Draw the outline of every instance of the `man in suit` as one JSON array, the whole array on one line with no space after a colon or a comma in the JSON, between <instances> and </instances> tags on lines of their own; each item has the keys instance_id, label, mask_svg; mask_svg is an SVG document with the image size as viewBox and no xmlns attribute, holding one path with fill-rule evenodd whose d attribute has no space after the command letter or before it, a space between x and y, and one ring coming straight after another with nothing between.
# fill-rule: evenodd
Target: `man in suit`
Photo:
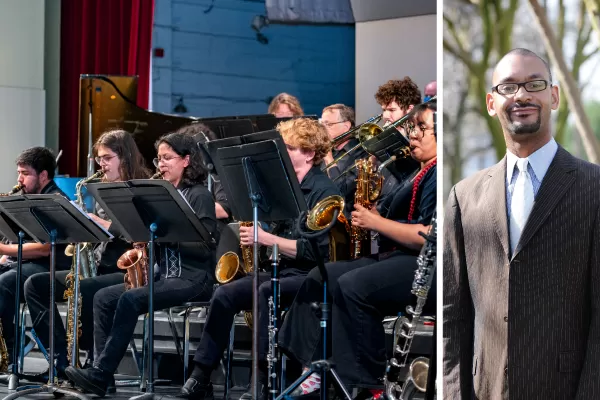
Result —
<instances>
[{"instance_id":1,"label":"man in suit","mask_svg":"<svg viewBox=\"0 0 600 400\"><path fill-rule=\"evenodd\" d=\"M488 113L498 119L502 126L508 153L499 163L460 182L452 189L446 208L444 234L443 275L444 399L509 399L546 399L600 399L600 168L572 156L553 140L551 128L551 111L559 107L559 90L552 82L549 65L532 51L515 48L498 62L493 74L493 88L486 98Z\"/></svg>"}]
</instances>

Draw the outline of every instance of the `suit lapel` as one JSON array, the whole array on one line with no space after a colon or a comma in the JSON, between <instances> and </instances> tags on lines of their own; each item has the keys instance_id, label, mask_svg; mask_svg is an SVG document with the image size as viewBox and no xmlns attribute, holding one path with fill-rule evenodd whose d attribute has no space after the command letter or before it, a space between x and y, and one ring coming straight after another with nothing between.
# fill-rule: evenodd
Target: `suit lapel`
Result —
<instances>
[{"instance_id":1,"label":"suit lapel","mask_svg":"<svg viewBox=\"0 0 600 400\"><path fill-rule=\"evenodd\" d=\"M509 239L507 213L506 200L506 188L505 184L506 168L506 155L501 161L489 170L488 174L490 177L488 182L489 184L487 192L487 204L490 204L491 210L491 215L496 232L508 259L509 251Z\"/></svg>"},{"instance_id":2,"label":"suit lapel","mask_svg":"<svg viewBox=\"0 0 600 400\"><path fill-rule=\"evenodd\" d=\"M513 259L534 235L574 182L576 178L573 172L577 167L575 158L560 146L544 178L537 195L530 215L523 230L518 244L513 256Z\"/></svg>"}]
</instances>

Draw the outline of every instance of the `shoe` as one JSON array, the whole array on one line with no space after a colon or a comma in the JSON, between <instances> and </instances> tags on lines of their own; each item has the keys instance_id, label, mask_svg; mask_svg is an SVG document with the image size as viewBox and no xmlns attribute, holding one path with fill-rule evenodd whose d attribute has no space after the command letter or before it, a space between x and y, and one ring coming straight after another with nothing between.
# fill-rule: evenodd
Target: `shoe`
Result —
<instances>
[{"instance_id":1,"label":"shoe","mask_svg":"<svg viewBox=\"0 0 600 400\"><path fill-rule=\"evenodd\" d=\"M182 398L196 400L214 400L214 394L212 382L204 383L192 377L190 377L180 391L178 398Z\"/></svg>"},{"instance_id":2,"label":"shoe","mask_svg":"<svg viewBox=\"0 0 600 400\"><path fill-rule=\"evenodd\" d=\"M268 396L267 387L264 382L260 381L258 383L258 393L259 399L256 400L267 400ZM253 395L251 387L250 390L242 395L239 400L253 400Z\"/></svg>"},{"instance_id":3,"label":"shoe","mask_svg":"<svg viewBox=\"0 0 600 400\"><path fill-rule=\"evenodd\" d=\"M74 383L86 392L90 392L100 397L104 397L106 395L109 385L114 378L113 374L104 371L96 367L89 368L85 370L74 368L70 366L65 369L66 376Z\"/></svg>"},{"instance_id":4,"label":"shoe","mask_svg":"<svg viewBox=\"0 0 600 400\"><path fill-rule=\"evenodd\" d=\"M107 394L112 394L116 393L116 385L114 375L111 375L111 377L110 381L107 386L107 391L106 389Z\"/></svg>"}]
</instances>

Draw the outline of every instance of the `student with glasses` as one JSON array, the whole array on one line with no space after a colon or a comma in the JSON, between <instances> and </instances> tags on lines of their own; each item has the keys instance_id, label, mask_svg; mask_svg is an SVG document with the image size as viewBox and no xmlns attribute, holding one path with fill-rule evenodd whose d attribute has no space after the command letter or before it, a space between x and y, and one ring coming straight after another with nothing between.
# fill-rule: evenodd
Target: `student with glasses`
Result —
<instances>
[{"instance_id":1,"label":"student with glasses","mask_svg":"<svg viewBox=\"0 0 600 400\"><path fill-rule=\"evenodd\" d=\"M368 157L368 154L361 148L355 150L351 153L347 154L349 150L355 147L360 142L354 137L348 137L347 139L337 144L325 157L323 161L323 166L328 166L326 173L334 182L339 189L345 200L345 213L348 218L354 209L354 201L356 189L356 183L357 173L355 169L347 170L354 165L356 160ZM352 108L343 104L334 104L324 108L319 122L325 127L329 137L332 141L336 139L341 135L353 128L355 124L355 114Z\"/></svg>"},{"instance_id":2,"label":"student with glasses","mask_svg":"<svg viewBox=\"0 0 600 400\"><path fill-rule=\"evenodd\" d=\"M443 255L443 365L444 399L594 399L600 397L600 167L574 157L554 140L550 114L559 107L559 88L552 83L551 71L547 62L530 50L519 48L505 54L494 67L491 90L486 96L487 113L500 121L507 150L505 157L496 164L459 182L451 189L445 212Z\"/></svg>"},{"instance_id":3,"label":"student with glasses","mask_svg":"<svg viewBox=\"0 0 600 400\"><path fill-rule=\"evenodd\" d=\"M80 280L80 291L82 298L82 311L80 317L82 333L79 343L80 349L87 351L90 356L88 362L92 359L93 341L92 333L93 323L93 299L96 292L103 288L123 282L123 271L116 267L117 258L132 246L120 237L102 208L97 203L95 213L89 214L92 218L115 236L112 241L100 244L93 251L97 276ZM106 132L100 136L94 145L95 160L104 174L102 178L103 182L114 182L145 178L151 174L144 166L143 158L131 134L123 130L114 130ZM49 287L50 274L45 272L33 275L25 282L24 293L35 331L46 349L49 345L49 316L48 312L50 292ZM67 339L64 325L61 318L56 318L54 328L54 341L56 368L59 379L66 379L64 371L68 364L67 355ZM70 271L57 271L55 282L55 298L57 303L66 301L62 295L67 288L66 278ZM54 315L59 315L56 309Z\"/></svg>"},{"instance_id":4,"label":"student with glasses","mask_svg":"<svg viewBox=\"0 0 600 400\"><path fill-rule=\"evenodd\" d=\"M95 359L93 368L83 369L68 367L65 371L67 375L74 383L85 391L104 396L113 381L116 370L127 349L139 317L148 311L148 286L131 288L129 277L125 273L125 282L99 290L94 297L93 306ZM185 242L183 243L160 243L157 247L157 268L149 272L149 278L155 280L153 299L155 309L159 310L179 305L192 300L210 300L214 283L215 245L203 242ZM214 202L210 193L203 184L206 176L195 140L190 136L183 133L171 133L162 137L156 142L157 156L155 162L162 175L163 179L173 184L189 204L204 227L218 240Z\"/></svg>"}]
</instances>

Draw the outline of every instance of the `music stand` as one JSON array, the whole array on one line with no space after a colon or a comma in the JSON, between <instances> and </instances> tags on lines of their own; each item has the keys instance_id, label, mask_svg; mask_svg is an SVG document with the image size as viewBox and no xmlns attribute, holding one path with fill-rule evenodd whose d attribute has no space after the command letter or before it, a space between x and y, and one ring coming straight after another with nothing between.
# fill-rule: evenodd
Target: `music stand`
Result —
<instances>
[{"instance_id":1,"label":"music stand","mask_svg":"<svg viewBox=\"0 0 600 400\"><path fill-rule=\"evenodd\" d=\"M244 144L218 148L219 143L211 142L213 146L212 150L216 155L213 160L223 181L227 183L224 187L229 200L236 206L231 211L237 221L253 221L254 232L253 271L253 315L258 316L259 259L258 228L258 221L277 221L297 218L301 212L307 210L307 205L282 138L276 130L267 134L263 134L257 142L254 134L239 139ZM258 399L258 343L259 323L253 323L252 360L252 393L254 399Z\"/></svg>"},{"instance_id":2,"label":"music stand","mask_svg":"<svg viewBox=\"0 0 600 400\"><path fill-rule=\"evenodd\" d=\"M119 221L122 235L130 242L149 242L149 259L148 284L149 288L148 309L148 380L146 393L131 397L131 400L154 399L153 347L154 343L154 305L153 301L154 285L155 243L190 242L204 242L216 248L216 242L211 233L206 230L185 198L170 182L163 180L139 179L125 182L88 184L88 190L104 210L112 221Z\"/></svg>"},{"instance_id":3,"label":"music stand","mask_svg":"<svg viewBox=\"0 0 600 400\"><path fill-rule=\"evenodd\" d=\"M62 196L54 194L45 194L43 195L25 195L0 198L0 208L28 236L41 243L50 243L51 247L50 260L49 340L49 379L47 384L27 386L16 392L7 396L2 400L11 400L29 394L44 392L51 394L60 393L72 395L83 400L88 400L87 396L75 390L55 386L54 377L54 329L55 315L54 311L55 295L56 245L81 242L96 243L108 241L112 236L92 220L82 211ZM78 300L76 296L74 306L77 307Z\"/></svg>"},{"instance_id":4,"label":"music stand","mask_svg":"<svg viewBox=\"0 0 600 400\"><path fill-rule=\"evenodd\" d=\"M13 351L13 359L12 370L8 375L7 381L9 390L16 390L19 384L19 378L17 356L20 346L19 340L20 314L19 310L20 302L20 288L22 265L22 249L24 240L34 240L30 237L25 238L25 234L21 228L7 215L0 209L0 234L13 243L18 242L16 277L15 298L15 313Z\"/></svg>"}]
</instances>

